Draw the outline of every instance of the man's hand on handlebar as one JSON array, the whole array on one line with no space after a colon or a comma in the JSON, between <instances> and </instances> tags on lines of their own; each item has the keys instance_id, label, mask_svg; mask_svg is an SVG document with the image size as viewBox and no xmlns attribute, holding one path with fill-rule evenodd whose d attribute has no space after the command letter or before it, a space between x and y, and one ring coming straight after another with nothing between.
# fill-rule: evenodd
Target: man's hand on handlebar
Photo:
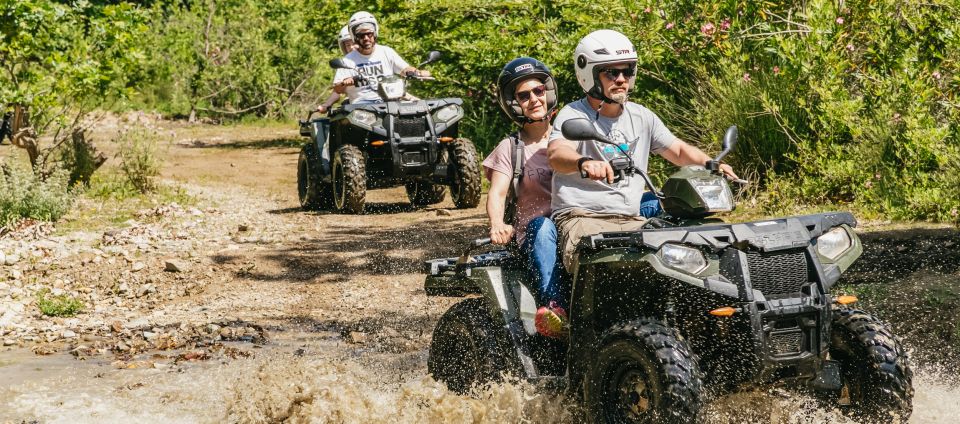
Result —
<instances>
[{"instance_id":1,"label":"man's hand on handlebar","mask_svg":"<svg viewBox=\"0 0 960 424\"><path fill-rule=\"evenodd\" d=\"M725 163L721 163L719 166L719 169L724 175L728 180L737 182L742 181L733 170L731 166Z\"/></svg>"},{"instance_id":2,"label":"man's hand on handlebar","mask_svg":"<svg viewBox=\"0 0 960 424\"><path fill-rule=\"evenodd\" d=\"M589 178L593 180L605 180L611 184L614 182L616 176L611 166L607 161L597 160L589 160L584 162L581 167L581 176L585 178Z\"/></svg>"},{"instance_id":3,"label":"man's hand on handlebar","mask_svg":"<svg viewBox=\"0 0 960 424\"><path fill-rule=\"evenodd\" d=\"M502 223L492 225L490 231L490 238L492 243L497 244L505 244L509 243L512 238L514 230L512 225Z\"/></svg>"},{"instance_id":4,"label":"man's hand on handlebar","mask_svg":"<svg viewBox=\"0 0 960 424\"><path fill-rule=\"evenodd\" d=\"M316 109L316 111L322 114L327 112L329 108L330 107L323 105L319 105Z\"/></svg>"}]
</instances>

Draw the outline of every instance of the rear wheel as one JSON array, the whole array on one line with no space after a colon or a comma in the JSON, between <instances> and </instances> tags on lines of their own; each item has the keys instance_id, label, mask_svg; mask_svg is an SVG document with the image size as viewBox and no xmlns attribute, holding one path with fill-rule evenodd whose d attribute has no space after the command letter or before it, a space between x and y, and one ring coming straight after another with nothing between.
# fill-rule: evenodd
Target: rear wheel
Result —
<instances>
[{"instance_id":1,"label":"rear wheel","mask_svg":"<svg viewBox=\"0 0 960 424\"><path fill-rule=\"evenodd\" d=\"M840 409L846 414L865 422L884 423L907 422L912 412L912 399L914 392L912 385L912 374L907 355L901 344L884 323L874 316L860 310L846 309L835 311L832 330L831 357L840 363L844 384L843 390L831 397L840 403Z\"/></svg>"},{"instance_id":2,"label":"rear wheel","mask_svg":"<svg viewBox=\"0 0 960 424\"><path fill-rule=\"evenodd\" d=\"M410 201L414 206L422 206L435 204L443 201L446 193L446 186L423 181L412 181L405 184L407 194Z\"/></svg>"},{"instance_id":3,"label":"rear wheel","mask_svg":"<svg viewBox=\"0 0 960 424\"><path fill-rule=\"evenodd\" d=\"M659 321L651 319L641 319L612 327L604 334L593 365L589 372L585 399L595 422L614 423L687 423L696 421L703 404L703 383L699 367L686 342L680 340L676 332Z\"/></svg>"},{"instance_id":4,"label":"rear wheel","mask_svg":"<svg viewBox=\"0 0 960 424\"><path fill-rule=\"evenodd\" d=\"M479 204L481 193L481 174L475 147L469 139L463 138L458 138L451 143L450 150L450 161L452 176L450 186L452 199L456 207L460 209L473 208Z\"/></svg>"},{"instance_id":5,"label":"rear wheel","mask_svg":"<svg viewBox=\"0 0 960 424\"><path fill-rule=\"evenodd\" d=\"M325 209L332 207L332 195L330 187L326 186L321 183L321 176L319 170L320 155L315 144L309 143L301 149L298 160L297 179L297 186L299 203L303 209L308 210Z\"/></svg>"},{"instance_id":6,"label":"rear wheel","mask_svg":"<svg viewBox=\"0 0 960 424\"><path fill-rule=\"evenodd\" d=\"M331 179L334 208L339 212L357 214L362 213L365 205L366 179L365 160L363 154L355 145L344 145L337 149L333 158Z\"/></svg>"},{"instance_id":7,"label":"rear wheel","mask_svg":"<svg viewBox=\"0 0 960 424\"><path fill-rule=\"evenodd\" d=\"M450 390L462 394L467 392L473 387L500 381L503 372L516 372L520 367L514 367L506 334L502 326L496 326L481 298L472 298L460 302L449 309L440 319L434 332L428 359L428 372L438 381L444 382Z\"/></svg>"}]
</instances>

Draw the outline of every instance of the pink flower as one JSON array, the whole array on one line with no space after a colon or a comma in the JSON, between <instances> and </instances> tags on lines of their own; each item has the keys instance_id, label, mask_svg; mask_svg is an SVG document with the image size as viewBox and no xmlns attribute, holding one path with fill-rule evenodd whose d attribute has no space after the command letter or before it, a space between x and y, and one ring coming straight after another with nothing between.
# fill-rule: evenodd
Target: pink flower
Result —
<instances>
[{"instance_id":1,"label":"pink flower","mask_svg":"<svg viewBox=\"0 0 960 424\"><path fill-rule=\"evenodd\" d=\"M955 208L953 208L950 212L951 216L955 218L959 216L957 215L960 215L960 211L959 211Z\"/></svg>"},{"instance_id":2,"label":"pink flower","mask_svg":"<svg viewBox=\"0 0 960 424\"><path fill-rule=\"evenodd\" d=\"M750 80L751 82L751 78L750 74L745 72L743 75L743 81L749 82Z\"/></svg>"},{"instance_id":3,"label":"pink flower","mask_svg":"<svg viewBox=\"0 0 960 424\"><path fill-rule=\"evenodd\" d=\"M669 30L673 28L674 27L674 23L672 22L670 22L666 24L665 29Z\"/></svg>"},{"instance_id":4,"label":"pink flower","mask_svg":"<svg viewBox=\"0 0 960 424\"><path fill-rule=\"evenodd\" d=\"M838 25L842 25L844 23L844 19L842 17L838 17L836 18L836 22Z\"/></svg>"},{"instance_id":5,"label":"pink flower","mask_svg":"<svg viewBox=\"0 0 960 424\"><path fill-rule=\"evenodd\" d=\"M942 76L940 72L938 71L934 71L932 74L933 78L938 79L940 79Z\"/></svg>"},{"instance_id":6,"label":"pink flower","mask_svg":"<svg viewBox=\"0 0 960 424\"><path fill-rule=\"evenodd\" d=\"M644 13L651 13L651 9L649 6L644 9Z\"/></svg>"},{"instance_id":7,"label":"pink flower","mask_svg":"<svg viewBox=\"0 0 960 424\"><path fill-rule=\"evenodd\" d=\"M779 74L780 72L780 68L778 66L774 66L773 69L773 73L775 74Z\"/></svg>"},{"instance_id":8,"label":"pink flower","mask_svg":"<svg viewBox=\"0 0 960 424\"><path fill-rule=\"evenodd\" d=\"M847 50L851 51L851 52L855 50L855 47L851 44L847 44L846 47Z\"/></svg>"},{"instance_id":9,"label":"pink flower","mask_svg":"<svg viewBox=\"0 0 960 424\"><path fill-rule=\"evenodd\" d=\"M866 181L864 185L865 185L866 188L871 188L873 184L870 180Z\"/></svg>"},{"instance_id":10,"label":"pink flower","mask_svg":"<svg viewBox=\"0 0 960 424\"><path fill-rule=\"evenodd\" d=\"M707 22L701 26L701 32L704 35L709 37L713 35L716 29L713 23Z\"/></svg>"},{"instance_id":11,"label":"pink flower","mask_svg":"<svg viewBox=\"0 0 960 424\"><path fill-rule=\"evenodd\" d=\"M725 18L721 23L720 29L724 31L728 30L730 28L731 24L731 22L729 18Z\"/></svg>"}]
</instances>

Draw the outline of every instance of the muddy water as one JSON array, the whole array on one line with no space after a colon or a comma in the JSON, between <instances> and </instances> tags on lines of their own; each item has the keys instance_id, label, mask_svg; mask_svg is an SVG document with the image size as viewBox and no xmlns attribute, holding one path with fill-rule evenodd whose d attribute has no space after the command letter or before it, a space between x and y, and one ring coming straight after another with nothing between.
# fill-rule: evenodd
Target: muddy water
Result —
<instances>
[{"instance_id":1,"label":"muddy water","mask_svg":"<svg viewBox=\"0 0 960 424\"><path fill-rule=\"evenodd\" d=\"M457 396L424 374L426 352L419 351L403 357L349 349L342 343L297 340L279 340L254 358L222 362L200 362L162 369L118 370L105 362L79 361L65 354L39 358L28 351L5 352L0 367L0 422L28 420L56 423L101 422L304 422L385 423L538 422L563 423L583 421L581 412L564 396L540 393L522 382L510 382L479 391L472 396ZM708 409L708 423L750 422L761 423L850 422L836 412L811 408L812 400L778 389L728 395L713 402ZM948 423L960 413L960 387L954 370L930 369L919 365L914 382L916 390L912 423Z\"/></svg>"}]
</instances>

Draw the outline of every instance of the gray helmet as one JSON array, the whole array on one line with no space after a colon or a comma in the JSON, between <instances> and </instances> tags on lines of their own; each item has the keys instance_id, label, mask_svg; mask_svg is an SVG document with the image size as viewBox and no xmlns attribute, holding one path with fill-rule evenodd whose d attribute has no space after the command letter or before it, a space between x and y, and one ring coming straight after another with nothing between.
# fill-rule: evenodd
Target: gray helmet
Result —
<instances>
[{"instance_id":1,"label":"gray helmet","mask_svg":"<svg viewBox=\"0 0 960 424\"><path fill-rule=\"evenodd\" d=\"M547 113L544 119L548 119L557 106L557 89L552 73L548 67L538 60L528 57L519 57L507 63L501 72L497 82L498 94L498 101L501 108L510 119L522 125L533 121L525 116L518 102L514 97L514 91L517 84L526 79L533 77L540 79L546 87L546 101Z\"/></svg>"}]
</instances>

